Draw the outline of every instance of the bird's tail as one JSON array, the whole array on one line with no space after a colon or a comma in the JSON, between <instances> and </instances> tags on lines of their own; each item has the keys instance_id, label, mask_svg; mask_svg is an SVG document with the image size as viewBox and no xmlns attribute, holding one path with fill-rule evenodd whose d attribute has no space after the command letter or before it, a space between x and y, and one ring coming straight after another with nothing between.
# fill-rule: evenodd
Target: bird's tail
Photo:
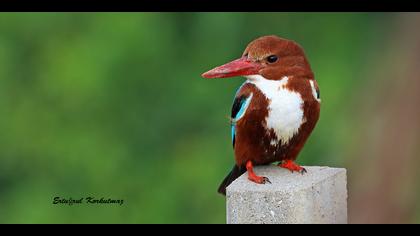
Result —
<instances>
[{"instance_id":1,"label":"bird's tail","mask_svg":"<svg viewBox=\"0 0 420 236\"><path fill-rule=\"evenodd\" d=\"M226 195L226 188L236 179L246 172L246 168L242 166L240 166L234 165L234 166L230 172L225 178L218 188L218 192L221 194Z\"/></svg>"}]
</instances>

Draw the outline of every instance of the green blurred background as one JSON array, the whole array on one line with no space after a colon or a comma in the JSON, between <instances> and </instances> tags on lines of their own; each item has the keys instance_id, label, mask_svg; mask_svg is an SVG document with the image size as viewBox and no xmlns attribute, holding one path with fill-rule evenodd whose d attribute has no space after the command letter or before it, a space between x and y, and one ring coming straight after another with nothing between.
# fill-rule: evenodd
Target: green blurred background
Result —
<instances>
[{"instance_id":1,"label":"green blurred background","mask_svg":"<svg viewBox=\"0 0 420 236\"><path fill-rule=\"evenodd\" d=\"M205 80L199 76L209 69L238 57L249 42L262 35L273 34L296 41L303 46L321 89L322 101L320 121L299 157L298 162L303 165L324 165L348 168L349 184L349 218L351 223L407 223L420 222L420 195L418 182L420 117L420 33L416 30L420 22L419 14L410 13L88 13L0 13L0 223L225 223L225 199L215 191L234 163L228 118L235 90L245 79ZM79 198L88 196L125 199L124 205L52 205L55 196Z\"/></svg>"}]
</instances>

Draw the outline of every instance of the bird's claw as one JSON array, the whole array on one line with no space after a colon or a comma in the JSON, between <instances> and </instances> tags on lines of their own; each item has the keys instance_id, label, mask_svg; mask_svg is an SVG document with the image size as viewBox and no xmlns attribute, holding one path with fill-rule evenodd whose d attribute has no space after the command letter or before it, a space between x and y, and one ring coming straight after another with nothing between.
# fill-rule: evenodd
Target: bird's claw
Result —
<instances>
[{"instance_id":1,"label":"bird's claw","mask_svg":"<svg viewBox=\"0 0 420 236\"><path fill-rule=\"evenodd\" d=\"M269 178L265 177L263 177L262 184L268 183L271 184L271 180L270 182Z\"/></svg>"},{"instance_id":2,"label":"bird's claw","mask_svg":"<svg viewBox=\"0 0 420 236\"><path fill-rule=\"evenodd\" d=\"M303 174L308 172L307 171L305 168L303 168L298 172L301 173L303 176Z\"/></svg>"},{"instance_id":3,"label":"bird's claw","mask_svg":"<svg viewBox=\"0 0 420 236\"><path fill-rule=\"evenodd\" d=\"M258 184L263 184L270 183L271 185L271 181L266 177L262 176L252 176L247 179L252 180L250 181L254 182Z\"/></svg>"},{"instance_id":4,"label":"bird's claw","mask_svg":"<svg viewBox=\"0 0 420 236\"><path fill-rule=\"evenodd\" d=\"M297 170L298 173L302 174L302 175L308 172L307 171L305 168L300 169L302 170ZM295 172L293 171L297 171L295 170L290 170L292 174L293 173Z\"/></svg>"}]
</instances>

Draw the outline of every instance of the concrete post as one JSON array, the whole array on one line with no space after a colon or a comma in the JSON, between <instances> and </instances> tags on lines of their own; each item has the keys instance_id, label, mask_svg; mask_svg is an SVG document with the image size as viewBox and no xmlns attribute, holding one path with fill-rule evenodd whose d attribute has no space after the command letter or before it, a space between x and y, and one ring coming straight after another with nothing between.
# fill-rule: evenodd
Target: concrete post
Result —
<instances>
[{"instance_id":1,"label":"concrete post","mask_svg":"<svg viewBox=\"0 0 420 236\"><path fill-rule=\"evenodd\" d=\"M292 173L288 170L272 165L267 166L259 166L254 169L258 175L267 176L273 184L260 185L247 180L247 172L233 182L227 189L227 224L233 224L249 223L253 224L312 223L347 223L347 200L346 169L340 168L318 167L305 167L308 172L302 175L296 172Z\"/></svg>"}]
</instances>

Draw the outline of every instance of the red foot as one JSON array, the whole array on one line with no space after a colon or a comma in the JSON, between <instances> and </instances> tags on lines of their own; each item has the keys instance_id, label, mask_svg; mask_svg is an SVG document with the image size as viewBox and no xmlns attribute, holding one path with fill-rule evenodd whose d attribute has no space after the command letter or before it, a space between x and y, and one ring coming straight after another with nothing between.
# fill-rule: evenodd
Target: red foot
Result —
<instances>
[{"instance_id":1,"label":"red foot","mask_svg":"<svg viewBox=\"0 0 420 236\"><path fill-rule=\"evenodd\" d=\"M256 183L260 184L271 183L269 179L266 177L261 176L257 176L253 170L253 165L251 161L248 161L246 164L246 168L248 172L248 179Z\"/></svg>"},{"instance_id":2,"label":"red foot","mask_svg":"<svg viewBox=\"0 0 420 236\"><path fill-rule=\"evenodd\" d=\"M285 160L283 163L279 164L280 167L288 169L292 172L296 171L302 174L307 172L306 169L298 165L297 164L290 160Z\"/></svg>"}]
</instances>

